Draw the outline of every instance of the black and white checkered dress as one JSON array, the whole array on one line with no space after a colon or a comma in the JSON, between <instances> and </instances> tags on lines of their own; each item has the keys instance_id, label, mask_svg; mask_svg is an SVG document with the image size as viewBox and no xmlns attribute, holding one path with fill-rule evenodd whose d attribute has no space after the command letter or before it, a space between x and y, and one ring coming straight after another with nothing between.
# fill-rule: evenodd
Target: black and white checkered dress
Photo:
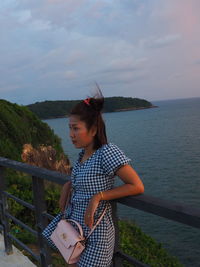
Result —
<instances>
[{"instance_id":1,"label":"black and white checkered dress","mask_svg":"<svg viewBox=\"0 0 200 267\"><path fill-rule=\"evenodd\" d=\"M84 214L90 199L95 194L101 191L105 191L113 188L114 184L114 178L116 170L121 166L129 163L131 161L125 155L116 145L110 143L105 145L104 145L93 153L87 160L82 163L80 162L84 153L84 149L79 153L79 157L73 168L71 178L73 190L70 202L65 213L65 217L73 219L79 222L83 229L85 237L90 231L89 227L84 224ZM108 207L104 216L99 224L95 229L88 239L86 247L77 263L77 266L82 267L107 267L111 265L114 248L115 236L115 231L112 219L112 211L110 201L101 200L94 216L94 225L107 204ZM60 213L45 230L44 235L45 237L50 236L61 216ZM47 240L55 247L51 240Z\"/></svg>"}]
</instances>

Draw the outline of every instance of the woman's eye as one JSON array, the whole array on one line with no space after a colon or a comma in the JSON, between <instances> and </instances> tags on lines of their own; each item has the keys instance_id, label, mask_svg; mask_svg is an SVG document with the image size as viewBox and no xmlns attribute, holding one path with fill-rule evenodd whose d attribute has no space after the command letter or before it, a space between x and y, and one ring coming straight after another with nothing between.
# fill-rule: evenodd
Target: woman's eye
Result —
<instances>
[{"instance_id":1,"label":"woman's eye","mask_svg":"<svg viewBox=\"0 0 200 267\"><path fill-rule=\"evenodd\" d=\"M69 129L72 130L78 130L80 128L77 127L69 126Z\"/></svg>"},{"instance_id":2,"label":"woman's eye","mask_svg":"<svg viewBox=\"0 0 200 267\"><path fill-rule=\"evenodd\" d=\"M70 130L74 130L74 131L78 130L78 127L69 127Z\"/></svg>"}]
</instances>

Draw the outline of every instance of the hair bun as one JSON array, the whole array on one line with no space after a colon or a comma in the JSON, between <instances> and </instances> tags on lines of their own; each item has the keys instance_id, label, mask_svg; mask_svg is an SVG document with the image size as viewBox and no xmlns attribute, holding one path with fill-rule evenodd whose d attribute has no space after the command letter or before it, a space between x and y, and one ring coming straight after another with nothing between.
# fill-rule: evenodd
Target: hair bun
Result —
<instances>
[{"instance_id":1,"label":"hair bun","mask_svg":"<svg viewBox=\"0 0 200 267\"><path fill-rule=\"evenodd\" d=\"M99 99L101 98L96 99L98 98L91 98L90 101L91 108L98 112L101 112L103 108L104 103L104 99L103 98Z\"/></svg>"},{"instance_id":2,"label":"hair bun","mask_svg":"<svg viewBox=\"0 0 200 267\"><path fill-rule=\"evenodd\" d=\"M98 84L96 82L96 86L95 91L93 95L93 96L90 97L90 104L93 109L98 112L101 112L103 110L104 102L104 98L102 93Z\"/></svg>"}]
</instances>

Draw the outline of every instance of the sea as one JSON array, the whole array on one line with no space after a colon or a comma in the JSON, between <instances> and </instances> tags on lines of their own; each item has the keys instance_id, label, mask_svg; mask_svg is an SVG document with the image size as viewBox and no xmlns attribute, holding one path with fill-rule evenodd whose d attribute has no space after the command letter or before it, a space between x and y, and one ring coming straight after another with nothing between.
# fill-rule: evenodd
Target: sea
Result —
<instances>
[{"instance_id":1,"label":"sea","mask_svg":"<svg viewBox=\"0 0 200 267\"><path fill-rule=\"evenodd\" d=\"M155 108L122 112L104 113L103 115L106 125L108 141L118 145L131 160L131 164L143 181L145 188L145 194L149 195L173 202L173 201L196 208L200 208L200 98L191 98L187 99L179 99L159 101L152 101L152 104L158 106ZM118 203L118 218L132 220L147 234L151 236L165 247L170 254L176 256L184 266L193 267L200 267L200 229L195 228L188 226L148 213L133 209ZM61 139L64 150L68 156L72 164L76 161L79 150L75 149L70 141L68 125L68 118L57 118L57 119L42 120L47 123ZM124 184L117 176L115 179L115 187Z\"/></svg>"}]
</instances>

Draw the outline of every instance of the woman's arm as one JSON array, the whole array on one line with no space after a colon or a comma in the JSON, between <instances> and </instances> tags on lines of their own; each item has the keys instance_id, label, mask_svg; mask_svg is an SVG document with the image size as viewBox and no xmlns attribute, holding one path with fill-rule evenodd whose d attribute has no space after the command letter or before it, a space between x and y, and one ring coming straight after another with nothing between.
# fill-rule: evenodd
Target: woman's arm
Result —
<instances>
[{"instance_id":1,"label":"woman's arm","mask_svg":"<svg viewBox=\"0 0 200 267\"><path fill-rule=\"evenodd\" d=\"M59 201L59 206L62 212L64 212L65 208L68 204L70 198L71 188L71 181L69 181L67 182L63 185Z\"/></svg>"},{"instance_id":2,"label":"woman's arm","mask_svg":"<svg viewBox=\"0 0 200 267\"><path fill-rule=\"evenodd\" d=\"M144 186L140 178L134 169L129 165L125 165L123 166L117 170L116 174L125 184L114 188L110 190L104 191L102 192L103 196L103 200L110 200L127 196L131 195L135 195L144 193ZM101 194L99 193L95 195L93 196L101 201Z\"/></svg>"},{"instance_id":3,"label":"woman's arm","mask_svg":"<svg viewBox=\"0 0 200 267\"><path fill-rule=\"evenodd\" d=\"M93 196L90 201L85 213L85 224L92 228L93 224L93 217L97 207L98 207L99 203L101 200L110 200L119 198L131 195L135 195L144 193L144 186L136 171L128 164L121 167L117 170L116 175L120 177L120 178L125 184L114 188L109 190L104 191L102 192L103 196L103 199L100 193L100 192L94 195Z\"/></svg>"}]
</instances>

